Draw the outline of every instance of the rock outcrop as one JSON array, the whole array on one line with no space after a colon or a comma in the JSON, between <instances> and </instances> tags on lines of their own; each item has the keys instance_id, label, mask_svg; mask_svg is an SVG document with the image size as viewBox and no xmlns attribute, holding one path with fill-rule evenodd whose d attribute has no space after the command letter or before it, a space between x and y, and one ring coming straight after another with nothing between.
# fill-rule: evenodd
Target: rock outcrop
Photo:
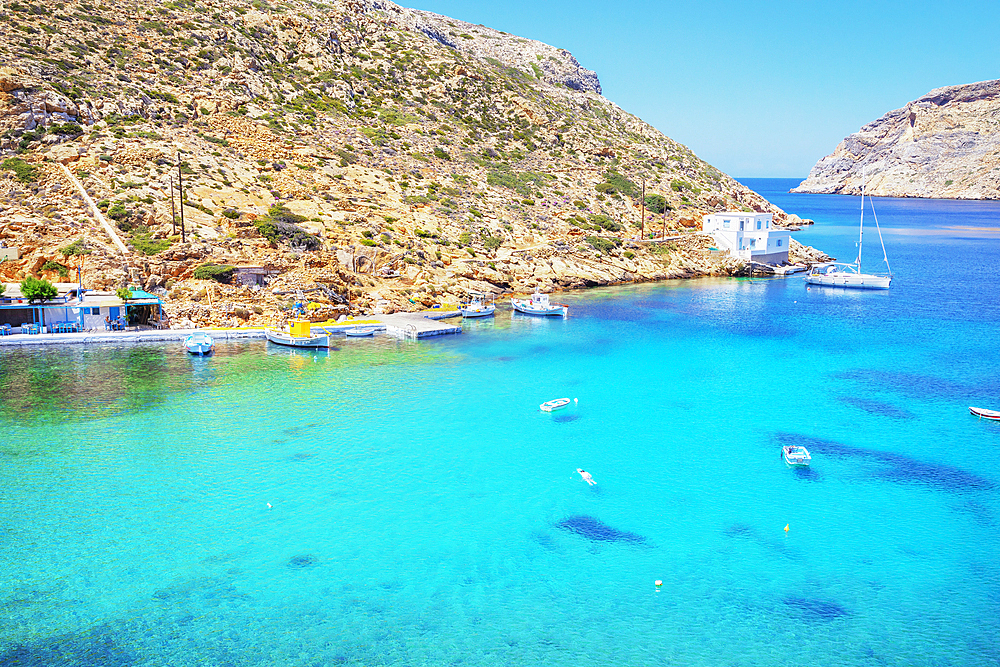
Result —
<instances>
[{"instance_id":1,"label":"rock outcrop","mask_svg":"<svg viewBox=\"0 0 1000 667\"><path fill-rule=\"evenodd\" d=\"M892 111L844 139L832 154L818 161L806 179L792 192L860 195L863 175L867 181L866 192L875 196L970 199L1000 199L1000 79L971 84L939 88L897 110Z\"/></svg>"}]
</instances>

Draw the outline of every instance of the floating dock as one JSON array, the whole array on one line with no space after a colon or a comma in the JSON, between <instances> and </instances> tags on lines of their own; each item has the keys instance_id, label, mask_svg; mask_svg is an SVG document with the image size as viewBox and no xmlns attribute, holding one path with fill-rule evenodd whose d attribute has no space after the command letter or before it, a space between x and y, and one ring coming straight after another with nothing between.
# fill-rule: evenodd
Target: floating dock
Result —
<instances>
[{"instance_id":1,"label":"floating dock","mask_svg":"<svg viewBox=\"0 0 1000 667\"><path fill-rule=\"evenodd\" d=\"M419 339L441 335L462 333L462 327L460 323L456 325L445 323L439 320L460 316L460 311L440 311L431 313L399 313L388 315L375 315L371 317L384 325L387 334L406 339Z\"/></svg>"}]
</instances>

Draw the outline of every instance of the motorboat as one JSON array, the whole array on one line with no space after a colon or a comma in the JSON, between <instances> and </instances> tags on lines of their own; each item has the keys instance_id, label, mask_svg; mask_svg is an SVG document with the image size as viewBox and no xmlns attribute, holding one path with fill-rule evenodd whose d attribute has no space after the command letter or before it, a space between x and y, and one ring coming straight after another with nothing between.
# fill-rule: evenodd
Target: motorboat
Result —
<instances>
[{"instance_id":1,"label":"motorboat","mask_svg":"<svg viewBox=\"0 0 1000 667\"><path fill-rule=\"evenodd\" d=\"M532 315L551 316L566 316L568 313L568 306L564 304L550 303L549 296L539 292L536 287L536 292L527 299L520 299L515 297L511 299L511 304L516 312Z\"/></svg>"},{"instance_id":2,"label":"motorboat","mask_svg":"<svg viewBox=\"0 0 1000 667\"><path fill-rule=\"evenodd\" d=\"M311 331L311 323L307 320L292 320L287 331L266 330L265 335L268 341L280 345L301 348L330 348L330 334L313 335Z\"/></svg>"},{"instance_id":3,"label":"motorboat","mask_svg":"<svg viewBox=\"0 0 1000 667\"><path fill-rule=\"evenodd\" d=\"M983 418L995 421L1000 421L1000 411L979 408L970 406L969 409L970 413L982 419Z\"/></svg>"},{"instance_id":4,"label":"motorboat","mask_svg":"<svg viewBox=\"0 0 1000 667\"><path fill-rule=\"evenodd\" d=\"M892 279L892 275L873 203L870 196L868 197L883 253L883 258L886 265L886 273L862 273L861 260L863 243L865 188L863 175L862 182L860 223L859 228L858 254L854 263L824 263L813 266L805 277L805 282L809 284L849 288L868 289L889 289Z\"/></svg>"},{"instance_id":5,"label":"motorboat","mask_svg":"<svg viewBox=\"0 0 1000 667\"><path fill-rule=\"evenodd\" d=\"M557 398L559 399L554 399L541 404L540 409L546 412L551 412L566 407L570 402L570 398Z\"/></svg>"},{"instance_id":6,"label":"motorboat","mask_svg":"<svg viewBox=\"0 0 1000 667\"><path fill-rule=\"evenodd\" d=\"M495 305L493 297L481 292L470 292L470 299L469 303L461 305L459 309L463 317L484 317L494 315L495 309Z\"/></svg>"},{"instance_id":7,"label":"motorboat","mask_svg":"<svg viewBox=\"0 0 1000 667\"><path fill-rule=\"evenodd\" d=\"M205 356L213 353L214 349L214 342L211 336L204 332L199 331L191 334L186 337L183 344L187 352L194 355Z\"/></svg>"},{"instance_id":8,"label":"motorboat","mask_svg":"<svg viewBox=\"0 0 1000 667\"><path fill-rule=\"evenodd\" d=\"M345 334L350 337L364 337L373 336L375 331L374 327L364 327L356 326L345 330Z\"/></svg>"},{"instance_id":9,"label":"motorboat","mask_svg":"<svg viewBox=\"0 0 1000 667\"><path fill-rule=\"evenodd\" d=\"M808 451L805 447L797 445L787 445L782 447L782 456L785 462L790 466L810 466L811 457Z\"/></svg>"}]
</instances>

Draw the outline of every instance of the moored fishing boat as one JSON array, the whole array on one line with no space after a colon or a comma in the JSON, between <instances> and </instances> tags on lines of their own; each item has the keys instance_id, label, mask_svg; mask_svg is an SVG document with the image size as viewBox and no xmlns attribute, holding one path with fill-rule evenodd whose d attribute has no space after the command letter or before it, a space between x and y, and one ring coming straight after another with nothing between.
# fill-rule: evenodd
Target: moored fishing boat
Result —
<instances>
[{"instance_id":1,"label":"moored fishing boat","mask_svg":"<svg viewBox=\"0 0 1000 667\"><path fill-rule=\"evenodd\" d=\"M808 451L805 447L796 445L787 445L782 447L782 456L785 462L790 466L809 466L811 461L811 457Z\"/></svg>"},{"instance_id":2,"label":"moored fishing boat","mask_svg":"<svg viewBox=\"0 0 1000 667\"><path fill-rule=\"evenodd\" d=\"M310 322L305 320L293 320L290 325L288 331L266 330L265 335L268 341L280 345L302 348L330 348L330 338L328 334L318 335L312 335Z\"/></svg>"},{"instance_id":3,"label":"moored fishing boat","mask_svg":"<svg viewBox=\"0 0 1000 667\"><path fill-rule=\"evenodd\" d=\"M211 336L204 332L195 332L186 337L183 344L188 353L201 356L205 356L213 353L214 349L214 341Z\"/></svg>"},{"instance_id":4,"label":"moored fishing boat","mask_svg":"<svg viewBox=\"0 0 1000 667\"><path fill-rule=\"evenodd\" d=\"M570 398L560 398L558 399L554 399L541 404L539 408L543 411L550 412L567 406L570 402Z\"/></svg>"},{"instance_id":5,"label":"moored fishing boat","mask_svg":"<svg viewBox=\"0 0 1000 667\"><path fill-rule=\"evenodd\" d=\"M536 288L535 293L528 299L511 298L511 304L515 311L530 315L553 316L566 316L568 313L568 306L564 304L550 303L548 295L540 293Z\"/></svg>"},{"instance_id":6,"label":"moored fishing boat","mask_svg":"<svg viewBox=\"0 0 1000 667\"><path fill-rule=\"evenodd\" d=\"M482 317L494 315L495 307L492 296L489 296L481 292L470 292L470 299L469 303L460 305L460 311L463 317Z\"/></svg>"},{"instance_id":7,"label":"moored fishing boat","mask_svg":"<svg viewBox=\"0 0 1000 667\"><path fill-rule=\"evenodd\" d=\"M982 419L983 418L995 421L1000 421L1000 411L979 408L970 406L969 409L970 413Z\"/></svg>"},{"instance_id":8,"label":"moored fishing boat","mask_svg":"<svg viewBox=\"0 0 1000 667\"><path fill-rule=\"evenodd\" d=\"M350 337L364 337L373 336L375 331L374 327L364 327L356 326L345 330L345 334Z\"/></svg>"}]
</instances>

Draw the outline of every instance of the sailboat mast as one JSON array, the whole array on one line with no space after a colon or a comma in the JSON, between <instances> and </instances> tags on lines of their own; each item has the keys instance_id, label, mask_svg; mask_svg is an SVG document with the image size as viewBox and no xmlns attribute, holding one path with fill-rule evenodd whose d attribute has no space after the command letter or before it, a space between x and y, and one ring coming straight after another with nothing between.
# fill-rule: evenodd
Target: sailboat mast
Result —
<instances>
[{"instance_id":1,"label":"sailboat mast","mask_svg":"<svg viewBox=\"0 0 1000 667\"><path fill-rule=\"evenodd\" d=\"M863 239L864 198L865 198L866 175L863 170L861 194L861 212L859 230L858 252L855 264L857 268L857 272L861 274L861 259Z\"/></svg>"}]
</instances>

